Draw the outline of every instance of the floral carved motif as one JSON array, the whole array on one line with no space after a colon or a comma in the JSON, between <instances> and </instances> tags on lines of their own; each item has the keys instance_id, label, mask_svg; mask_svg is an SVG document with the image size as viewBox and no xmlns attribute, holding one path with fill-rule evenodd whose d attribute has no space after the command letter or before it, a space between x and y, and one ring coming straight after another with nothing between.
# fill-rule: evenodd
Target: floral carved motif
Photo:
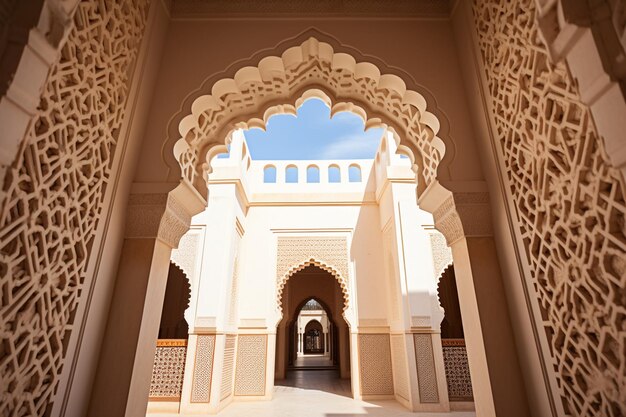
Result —
<instances>
[{"instance_id":1,"label":"floral carved motif","mask_svg":"<svg viewBox=\"0 0 626 417\"><path fill-rule=\"evenodd\" d=\"M626 415L626 326L626 248L624 184L620 173L609 165L608 158L586 105L581 103L576 84L564 62L551 64L546 48L540 41L535 13L536 1L528 0L506 2L485 0L475 0L474 15L492 109L495 135L517 220L517 231L523 242L530 280L539 299L541 315L552 357L549 361L555 372L564 410L568 414L580 416L602 415L609 416Z\"/></svg>"},{"instance_id":2,"label":"floral carved motif","mask_svg":"<svg viewBox=\"0 0 626 417\"><path fill-rule=\"evenodd\" d=\"M132 76L147 18L148 2L144 0L97 1L85 0L80 3L74 15L74 21L57 63L53 65L45 85L37 113L12 165L8 168L0 196L0 347L0 415L25 416L40 416L49 412L64 362L65 349L74 326L74 320L99 222L103 214L105 192L111 180L111 169L123 125Z\"/></svg>"}]
</instances>

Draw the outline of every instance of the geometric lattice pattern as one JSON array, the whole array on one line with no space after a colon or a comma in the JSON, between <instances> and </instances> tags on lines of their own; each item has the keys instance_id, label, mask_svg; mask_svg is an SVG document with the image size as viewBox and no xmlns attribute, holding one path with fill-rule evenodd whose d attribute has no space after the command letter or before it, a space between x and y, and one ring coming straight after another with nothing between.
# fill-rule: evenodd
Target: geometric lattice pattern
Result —
<instances>
[{"instance_id":1,"label":"geometric lattice pattern","mask_svg":"<svg viewBox=\"0 0 626 417\"><path fill-rule=\"evenodd\" d=\"M405 352L404 335L392 335L390 339L393 367L393 378L395 390L395 394L403 398L408 401L410 393L409 394L408 373L408 366Z\"/></svg>"},{"instance_id":2,"label":"geometric lattice pattern","mask_svg":"<svg viewBox=\"0 0 626 417\"><path fill-rule=\"evenodd\" d=\"M493 0L475 0L474 15L483 64L490 94L495 133L503 166L514 205L519 234L523 241L531 282L538 297L541 313L564 408L567 413L578 416L626 416L626 267L625 188L620 173L609 165L603 143L594 126L588 107L581 102L576 85L564 63L552 64L538 35L534 0L501 1Z\"/></svg>"},{"instance_id":3,"label":"geometric lattice pattern","mask_svg":"<svg viewBox=\"0 0 626 417\"><path fill-rule=\"evenodd\" d=\"M210 400L210 396L215 349L216 335L198 335L197 339L193 373L191 396L190 402L195 403L208 403Z\"/></svg>"},{"instance_id":4,"label":"geometric lattice pattern","mask_svg":"<svg viewBox=\"0 0 626 417\"><path fill-rule=\"evenodd\" d=\"M415 350L420 400L421 403L439 403L439 398L438 387L435 366L432 342L432 338L430 334L413 334Z\"/></svg>"},{"instance_id":5,"label":"geometric lattice pattern","mask_svg":"<svg viewBox=\"0 0 626 417\"><path fill-rule=\"evenodd\" d=\"M443 353L445 369L448 391L449 401L473 401L473 394L469 367L464 340L450 339L442 339L443 349Z\"/></svg>"},{"instance_id":6,"label":"geometric lattice pattern","mask_svg":"<svg viewBox=\"0 0 626 417\"><path fill-rule=\"evenodd\" d=\"M65 352L73 327L75 315L99 221L102 216L105 191L110 181L111 168L124 118L131 80L147 16L147 0L130 0L108 1L86 0L79 4L68 39L62 49L60 59L51 69L38 109L14 162L7 172L0 194L0 393L0 416L42 416L49 412L62 369Z\"/></svg>"},{"instance_id":7,"label":"geometric lattice pattern","mask_svg":"<svg viewBox=\"0 0 626 417\"><path fill-rule=\"evenodd\" d=\"M295 114L294 96L312 85L324 85L333 95L358 106L349 108L365 117L366 113L375 114L396 126L401 126L403 139L414 151L418 168L418 190L423 191L434 179L444 152L444 142L436 136L440 124L434 115L426 111L426 99L416 91L407 90L406 85L398 76L382 73L374 64L366 62L356 62L354 58L344 53L335 53L331 45L310 38L300 45L288 49L280 56L269 56L262 59L257 67L247 66L238 71L232 79L222 79L214 84L209 95L202 95L195 100L192 113L183 118L179 125L182 137L176 145L179 150L178 158L184 178L192 184L204 184L202 163L207 154L200 155L199 151L206 152L208 144L217 144L237 128L259 127L264 125L263 115L277 112L289 112Z\"/></svg>"},{"instance_id":8,"label":"geometric lattice pattern","mask_svg":"<svg viewBox=\"0 0 626 417\"><path fill-rule=\"evenodd\" d=\"M236 347L237 336L233 335L226 335L225 340L224 359L222 371L222 381L220 399L223 400L230 396L233 391L234 369L235 345Z\"/></svg>"},{"instance_id":9,"label":"geometric lattice pattern","mask_svg":"<svg viewBox=\"0 0 626 417\"><path fill-rule=\"evenodd\" d=\"M267 352L267 335L238 335L236 362L235 387L234 391L236 396L261 396L265 395L266 366Z\"/></svg>"},{"instance_id":10,"label":"geometric lattice pattern","mask_svg":"<svg viewBox=\"0 0 626 417\"><path fill-rule=\"evenodd\" d=\"M361 382L361 391L363 395L394 395L394 389L390 342L390 338L388 334L358 334L359 361Z\"/></svg>"},{"instance_id":11,"label":"geometric lattice pattern","mask_svg":"<svg viewBox=\"0 0 626 417\"><path fill-rule=\"evenodd\" d=\"M186 342L181 340L164 341L158 340L152 374L149 397L152 399L174 399L179 400L181 396L186 356L187 349Z\"/></svg>"},{"instance_id":12,"label":"geometric lattice pattern","mask_svg":"<svg viewBox=\"0 0 626 417\"><path fill-rule=\"evenodd\" d=\"M344 297L344 310L348 307L348 296L348 254L347 239L343 237L315 237L311 236L295 237L288 237L280 236L277 241L277 261L276 265L277 277L277 299L279 308L282 308L282 293L287 280L295 273L310 265L314 265L331 273L338 281Z\"/></svg>"}]
</instances>

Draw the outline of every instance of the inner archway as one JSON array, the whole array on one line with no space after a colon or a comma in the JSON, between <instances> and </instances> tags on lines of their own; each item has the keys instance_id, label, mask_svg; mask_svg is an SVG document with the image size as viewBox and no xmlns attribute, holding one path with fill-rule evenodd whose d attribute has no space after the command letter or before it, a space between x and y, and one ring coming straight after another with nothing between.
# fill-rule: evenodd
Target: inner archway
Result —
<instances>
[{"instance_id":1,"label":"inner archway","mask_svg":"<svg viewBox=\"0 0 626 417\"><path fill-rule=\"evenodd\" d=\"M276 385L280 385L333 392L340 395L351 396L350 385L350 337L348 325L343 317L343 312L345 305L344 297L337 279L333 274L313 264L309 264L291 275L283 289L281 303L283 317L277 327L275 374Z\"/></svg>"}]
</instances>

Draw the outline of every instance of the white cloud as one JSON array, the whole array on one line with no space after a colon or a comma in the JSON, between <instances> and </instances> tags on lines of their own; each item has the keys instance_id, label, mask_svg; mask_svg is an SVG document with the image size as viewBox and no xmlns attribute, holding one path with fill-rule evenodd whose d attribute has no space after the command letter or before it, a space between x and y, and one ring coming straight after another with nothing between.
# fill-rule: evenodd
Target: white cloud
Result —
<instances>
[{"instance_id":1,"label":"white cloud","mask_svg":"<svg viewBox=\"0 0 626 417\"><path fill-rule=\"evenodd\" d=\"M321 149L320 150L319 158L315 159L342 159L363 158L365 154L370 154L372 158L380 142L381 135L375 134L376 135L364 133L366 134L356 134L346 135L338 138L333 142Z\"/></svg>"}]
</instances>

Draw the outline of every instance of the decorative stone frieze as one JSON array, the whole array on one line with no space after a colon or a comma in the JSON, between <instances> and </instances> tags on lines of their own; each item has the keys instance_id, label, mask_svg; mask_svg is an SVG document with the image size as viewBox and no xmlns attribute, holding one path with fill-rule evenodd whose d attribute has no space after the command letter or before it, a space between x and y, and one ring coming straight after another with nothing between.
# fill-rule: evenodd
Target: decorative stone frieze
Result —
<instances>
[{"instance_id":1,"label":"decorative stone frieze","mask_svg":"<svg viewBox=\"0 0 626 417\"><path fill-rule=\"evenodd\" d=\"M84 284L100 222L105 213L105 194L113 181L111 171L124 123L131 82L147 18L148 2L143 0L121 0L115 2L86 0L79 3L61 53L51 68L34 116L17 152L7 168L0 195L0 286L2 293L0 306L1 384L3 388L0 415L25 416L43 416L49 412L65 361L64 356L74 325L80 295L87 291Z\"/></svg>"},{"instance_id":2,"label":"decorative stone frieze","mask_svg":"<svg viewBox=\"0 0 626 417\"><path fill-rule=\"evenodd\" d=\"M179 201L171 194L134 194L130 196L127 210L126 237L131 238L158 238L168 245L173 248L177 247L183 235L189 230L191 223L191 215Z\"/></svg>"},{"instance_id":3,"label":"decorative stone frieze","mask_svg":"<svg viewBox=\"0 0 626 417\"><path fill-rule=\"evenodd\" d=\"M231 78L224 78L214 83L209 94L201 95L191 104L191 112L180 121L178 129L181 136L175 145L174 150L184 177L188 183L201 188L199 192L204 193L206 176L212 147L223 144L224 138L229 138L234 130L256 127L264 127L270 116L279 113L296 114L296 108L305 98L314 97L322 99L332 107L331 114L341 111L353 111L367 121L367 127L384 124L397 132L397 138L414 154L418 180L418 192L423 191L437 177L437 169L445 152L445 144L437 135L440 125L436 116L428 111L426 100L420 93L407 89L405 82L396 75L382 73L376 65L366 62L356 62L355 58L345 53L335 53L332 46L311 37L300 45L289 48L279 56L269 56L262 59L257 66L247 66L241 69ZM332 103L329 96L342 98L346 102ZM325 93L316 87L300 94L308 86L323 86ZM368 120L367 114L375 114L377 118Z\"/></svg>"},{"instance_id":4,"label":"decorative stone frieze","mask_svg":"<svg viewBox=\"0 0 626 417\"><path fill-rule=\"evenodd\" d=\"M625 186L622 174L610 164L609 156L591 118L590 110L582 101L576 83L564 61L551 62L546 48L540 40L534 0L503 2L492 0L474 0L474 15L489 101L493 114L492 129L505 186L510 197L514 231L522 245L521 259L527 266L527 280L532 286L530 293L537 296L541 319L536 326L544 328L549 351L545 352L547 373L555 377L565 412L572 415L626 415L626 380L623 373L626 368L626 330L624 326L626 277ZM625 119L622 111L615 119L619 123ZM619 141L623 143L624 128L619 133Z\"/></svg>"},{"instance_id":5,"label":"decorative stone frieze","mask_svg":"<svg viewBox=\"0 0 626 417\"><path fill-rule=\"evenodd\" d=\"M491 212L489 204L489 195L485 192L463 193L454 192L450 195L438 208L434 210L433 215L436 227L444 236L449 247L458 240L464 237L477 237L492 236L493 232L491 218Z\"/></svg>"},{"instance_id":6,"label":"decorative stone frieze","mask_svg":"<svg viewBox=\"0 0 626 417\"><path fill-rule=\"evenodd\" d=\"M314 265L332 274L338 281L344 297L344 310L349 307L348 254L347 239L343 237L331 237L301 236L295 237L279 236L277 242L277 274L276 278L277 284L277 305L280 311L282 307L282 295L285 284L292 275L310 265Z\"/></svg>"}]
</instances>

